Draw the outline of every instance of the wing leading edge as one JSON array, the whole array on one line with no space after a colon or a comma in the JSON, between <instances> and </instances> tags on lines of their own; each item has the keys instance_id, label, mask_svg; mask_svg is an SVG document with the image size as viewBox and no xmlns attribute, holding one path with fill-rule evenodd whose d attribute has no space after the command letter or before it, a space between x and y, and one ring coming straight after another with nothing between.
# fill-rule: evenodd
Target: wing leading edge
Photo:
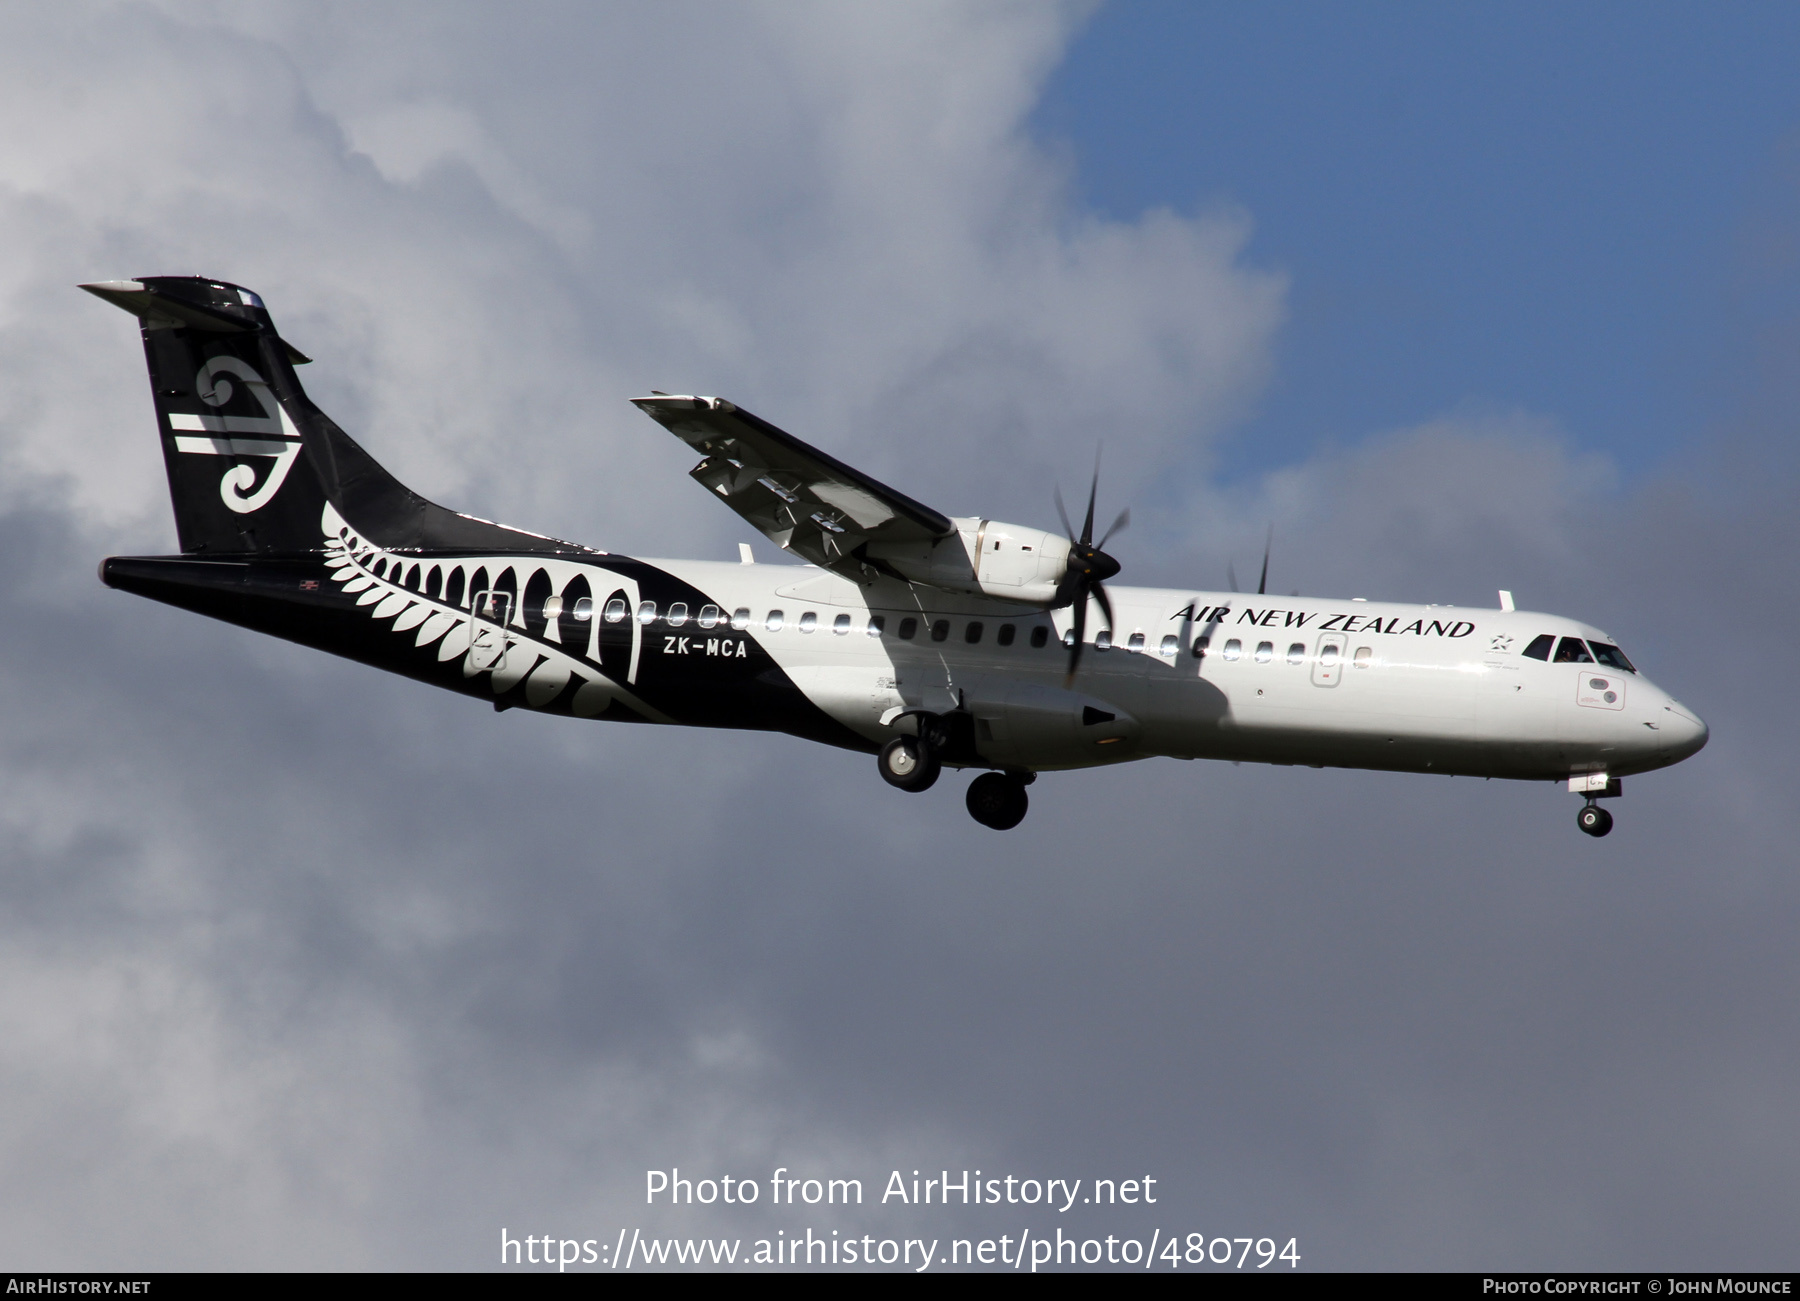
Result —
<instances>
[{"instance_id":1,"label":"wing leading edge","mask_svg":"<svg viewBox=\"0 0 1800 1301\"><path fill-rule=\"evenodd\" d=\"M866 583L895 570L882 557L883 552L929 550L958 532L957 522L842 463L728 401L714 397L657 394L633 399L633 404L705 457L689 474L779 546L855 582Z\"/></svg>"}]
</instances>

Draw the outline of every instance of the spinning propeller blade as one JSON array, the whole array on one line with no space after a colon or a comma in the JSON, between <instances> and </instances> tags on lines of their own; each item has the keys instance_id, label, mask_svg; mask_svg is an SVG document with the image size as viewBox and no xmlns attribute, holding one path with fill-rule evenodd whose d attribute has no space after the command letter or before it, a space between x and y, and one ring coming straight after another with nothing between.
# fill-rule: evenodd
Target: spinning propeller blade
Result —
<instances>
[{"instance_id":1,"label":"spinning propeller blade","mask_svg":"<svg viewBox=\"0 0 1800 1301\"><path fill-rule=\"evenodd\" d=\"M1063 604L1074 604L1074 614L1069 662L1065 685L1073 685L1085 644L1089 601L1097 601L1105 615L1109 630L1113 622L1113 611L1103 583L1120 572L1120 563L1102 549L1107 541L1129 524L1130 509L1123 510L1096 545L1092 539L1098 487L1099 459L1098 454L1081 532L1078 537L1072 528L1059 488L1054 496L1058 511L1071 544L1060 597Z\"/></svg>"}]
</instances>

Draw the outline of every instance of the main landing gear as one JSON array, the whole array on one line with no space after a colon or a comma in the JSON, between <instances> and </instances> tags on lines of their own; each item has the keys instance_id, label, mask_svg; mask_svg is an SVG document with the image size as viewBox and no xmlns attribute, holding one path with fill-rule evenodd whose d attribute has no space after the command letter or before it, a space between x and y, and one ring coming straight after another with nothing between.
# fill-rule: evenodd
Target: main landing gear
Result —
<instances>
[{"instance_id":1,"label":"main landing gear","mask_svg":"<svg viewBox=\"0 0 1800 1301\"><path fill-rule=\"evenodd\" d=\"M915 793L922 792L934 784L941 772L941 765L933 750L923 739L901 736L889 741L879 753L878 764L881 775L888 783L902 790Z\"/></svg>"},{"instance_id":2,"label":"main landing gear","mask_svg":"<svg viewBox=\"0 0 1800 1301\"><path fill-rule=\"evenodd\" d=\"M972 817L981 824L995 830L1008 830L1018 825L1027 814L1029 803L1024 781L1012 774L989 772L976 777L967 789L966 804Z\"/></svg>"},{"instance_id":3,"label":"main landing gear","mask_svg":"<svg viewBox=\"0 0 1800 1301\"><path fill-rule=\"evenodd\" d=\"M1578 814L1578 825L1581 831L1596 838L1604 837L1613 829L1613 817L1591 797Z\"/></svg>"},{"instance_id":4,"label":"main landing gear","mask_svg":"<svg viewBox=\"0 0 1800 1301\"><path fill-rule=\"evenodd\" d=\"M948 749L953 762L973 766L980 763L971 746L957 749L958 736L944 728L942 719L925 719L919 737L900 736L887 741L878 754L878 767L883 779L896 788L915 793L926 791L936 782L942 771L941 749ZM1033 773L988 772L976 777L967 790L966 805L974 820L994 830L1008 830L1018 825L1027 814L1029 802L1025 787L1036 777Z\"/></svg>"}]
</instances>

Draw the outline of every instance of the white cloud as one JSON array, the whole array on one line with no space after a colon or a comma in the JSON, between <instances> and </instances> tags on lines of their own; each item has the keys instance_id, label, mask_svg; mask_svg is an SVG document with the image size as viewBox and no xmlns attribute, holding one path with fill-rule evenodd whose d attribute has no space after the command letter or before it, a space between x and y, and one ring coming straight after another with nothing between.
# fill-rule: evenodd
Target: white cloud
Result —
<instances>
[{"instance_id":1,"label":"white cloud","mask_svg":"<svg viewBox=\"0 0 1800 1301\"><path fill-rule=\"evenodd\" d=\"M1783 978L1744 980L1714 954L1789 974L1781 697L1707 672L1710 629L1745 618L1762 646L1791 641L1791 607L1721 561L1745 543L1781 555L1788 516L1767 502L1624 490L1542 419L1456 416L1297 466L1232 496L1198 481L1208 446L1268 376L1284 283L1247 260L1248 216L1224 210L1106 222L1071 207L1062 166L1022 125L1079 14L1050 6L166 5L13 7L0 27L0 546L8 620L0 621L0 1080L0 1245L25 1266L488 1265L502 1224L536 1232L731 1221L636 1218L644 1166L815 1167L875 1180L902 1164L1163 1169L1171 1205L1314 1236L1338 1263L1387 1265L1426 1168L1474 1252L1549 1233L1521 1190L1617 1207L1614 1169L1706 1168L1709 1188L1747 1174L1742 1225L1791 1202L1792 1180L1726 1123L1710 1156L1678 1132L1636 1148L1609 1119L1609 1086L1632 1081L1644 1115L1719 1114L1738 1103L1670 1051L1728 1009L1784 1029ZM964 819L950 783L920 801L881 788L863 761L781 737L593 726L505 714L99 588L95 555L170 546L166 501L130 322L71 289L77 280L188 270L251 284L309 354L314 396L407 480L450 504L628 551L725 554L742 530L686 480L687 453L624 403L645 388L717 390L944 509L1047 522L1050 483L1078 491L1098 436L1108 440L1107 498L1180 502L1183 517L1141 512L1131 576L1218 579L1234 542L1241 572L1275 519L1275 586L1474 602L1507 584L1528 604L1596 617L1715 721L1714 748L1621 813L1622 830L1581 863L1566 799L1498 784L1168 763L1045 778L1024 828L996 838ZM1666 1223L1719 1225L1719 1207L1681 1187L1585 1244L1614 1263ZM1759 1080L1791 1078L1793 1033L1704 1040ZM1646 983L1680 1006L1658 1023L1628 994ZM1534 1138L1519 1116L1562 1107L1567 1123ZM1772 1083L1752 1098L1757 1116L1794 1115ZM1469 1138L1469 1115L1507 1120Z\"/></svg>"},{"instance_id":2,"label":"white cloud","mask_svg":"<svg viewBox=\"0 0 1800 1301\"><path fill-rule=\"evenodd\" d=\"M295 1264L481 1263L509 1207L569 1222L619 1216L646 1163L806 1164L873 1175L953 1120L900 1111L821 1115L760 1009L721 992L631 929L693 926L655 871L657 838L643 825L596 840L502 796L470 846L441 836L444 788L470 782L464 729L406 692L345 736L292 695L366 690L340 667L117 601L64 559L73 552L165 549L167 509L132 326L72 286L121 275L205 272L256 287L287 334L320 360L305 376L324 406L416 486L454 504L606 544L691 552L740 532L684 479L685 453L624 403L650 386L722 391L955 511L998 503L1044 517L1049 474L1084 464L1096 433L1125 429L1137 475L1179 460L1256 389L1281 308L1281 280L1242 264L1247 223L1235 213L1104 223L1069 209L1062 172L1022 125L1075 17L1051 6L508 7L93 5L8 13L0 33L0 229L13 253L0 277L0 457L14 520L55 557L49 583L17 589L64 621L9 647L5 798L14 934L0 1058L17 1104L5 1133L9 1251L40 1266ZM561 857L594 844L627 929L567 932L552 893L521 914L510 887L565 891ZM73 637L96 637L118 679L41 697L42 659ZM565 967L598 939L627 950L597 967L599 1006L570 1003ZM610 774L608 800L660 806L664 766ZM521 782L539 782L556 749L484 755ZM544 1008L517 984L537 961L552 963ZM517 1035L538 1075L487 1059ZM591 764L589 739L553 744ZM441 755L408 773L399 753ZM491 967L492 994L464 966Z\"/></svg>"}]
</instances>

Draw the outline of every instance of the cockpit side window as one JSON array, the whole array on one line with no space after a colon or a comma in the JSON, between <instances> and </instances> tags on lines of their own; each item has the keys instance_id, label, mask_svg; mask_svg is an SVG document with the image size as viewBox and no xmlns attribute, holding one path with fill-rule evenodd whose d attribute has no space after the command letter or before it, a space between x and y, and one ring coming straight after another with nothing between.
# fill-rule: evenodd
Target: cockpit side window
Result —
<instances>
[{"instance_id":1,"label":"cockpit side window","mask_svg":"<svg viewBox=\"0 0 1800 1301\"><path fill-rule=\"evenodd\" d=\"M1635 668L1617 646L1602 642L1590 640L1589 645L1598 663L1635 674Z\"/></svg>"},{"instance_id":2,"label":"cockpit side window","mask_svg":"<svg viewBox=\"0 0 1800 1301\"><path fill-rule=\"evenodd\" d=\"M1559 643L1554 659L1555 663L1589 663L1594 662L1585 644L1579 638L1563 637Z\"/></svg>"},{"instance_id":3,"label":"cockpit side window","mask_svg":"<svg viewBox=\"0 0 1800 1301\"><path fill-rule=\"evenodd\" d=\"M1537 637L1523 650L1522 654L1527 657L1534 658L1548 662L1556 638L1548 633Z\"/></svg>"}]
</instances>

